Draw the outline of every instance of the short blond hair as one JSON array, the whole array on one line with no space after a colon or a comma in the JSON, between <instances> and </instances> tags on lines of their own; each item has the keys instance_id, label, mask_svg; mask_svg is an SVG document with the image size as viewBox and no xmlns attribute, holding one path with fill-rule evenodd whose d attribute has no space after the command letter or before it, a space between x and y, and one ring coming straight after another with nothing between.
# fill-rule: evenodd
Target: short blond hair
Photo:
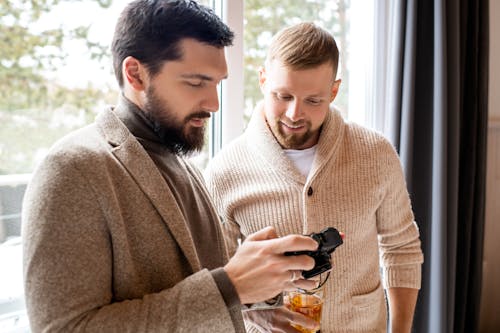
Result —
<instances>
[{"instance_id":1,"label":"short blond hair","mask_svg":"<svg viewBox=\"0 0 500 333\"><path fill-rule=\"evenodd\" d=\"M280 30L273 38L267 53L266 66L272 61L277 60L293 70L309 69L330 62L333 68L333 75L335 80L337 71L339 58L339 52L334 37L327 31L310 22L304 22Z\"/></svg>"}]
</instances>

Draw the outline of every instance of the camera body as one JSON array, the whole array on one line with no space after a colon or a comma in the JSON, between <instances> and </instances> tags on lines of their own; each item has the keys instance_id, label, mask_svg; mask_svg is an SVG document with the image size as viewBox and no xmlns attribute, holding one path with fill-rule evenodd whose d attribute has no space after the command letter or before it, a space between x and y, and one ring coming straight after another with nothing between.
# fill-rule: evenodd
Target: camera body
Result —
<instances>
[{"instance_id":1,"label":"camera body","mask_svg":"<svg viewBox=\"0 0 500 333\"><path fill-rule=\"evenodd\" d=\"M327 271L331 270L331 255L337 247L344 243L338 230L332 227L328 227L320 232L308 235L319 243L317 251L297 251L285 252L285 256L299 255L303 255L305 254L311 256L315 261L315 265L313 269L302 272L302 276L307 279Z\"/></svg>"}]
</instances>

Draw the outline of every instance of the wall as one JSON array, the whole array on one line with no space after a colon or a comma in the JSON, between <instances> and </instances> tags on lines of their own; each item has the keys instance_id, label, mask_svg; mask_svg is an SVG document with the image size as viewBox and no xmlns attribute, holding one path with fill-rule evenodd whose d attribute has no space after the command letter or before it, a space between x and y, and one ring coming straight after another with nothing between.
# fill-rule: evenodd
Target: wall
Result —
<instances>
[{"instance_id":1,"label":"wall","mask_svg":"<svg viewBox=\"0 0 500 333\"><path fill-rule=\"evenodd\" d=\"M500 289L497 284L500 279L500 243L497 238L500 234L500 92L500 0L490 0L490 55L489 90L489 118L488 141L486 200L486 216L483 267L483 278L480 320L480 333L500 332Z\"/></svg>"},{"instance_id":2,"label":"wall","mask_svg":"<svg viewBox=\"0 0 500 333\"><path fill-rule=\"evenodd\" d=\"M490 121L500 122L500 1L496 0L490 0L490 59L489 104L489 111Z\"/></svg>"}]
</instances>

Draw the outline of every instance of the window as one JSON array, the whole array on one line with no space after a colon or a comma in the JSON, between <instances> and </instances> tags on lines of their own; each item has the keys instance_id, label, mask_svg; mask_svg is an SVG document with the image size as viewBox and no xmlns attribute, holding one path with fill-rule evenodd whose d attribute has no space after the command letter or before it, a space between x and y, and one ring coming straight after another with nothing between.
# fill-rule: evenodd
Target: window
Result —
<instances>
[{"instance_id":1,"label":"window","mask_svg":"<svg viewBox=\"0 0 500 333\"><path fill-rule=\"evenodd\" d=\"M23 296L21 238L21 203L31 173L53 143L64 135L91 122L99 111L108 105L114 104L119 94L112 70L109 48L116 19L129 0L91 0L69 1L43 0L13 0L0 2L0 121L0 220L0 323L0 332L28 332L29 328ZM201 164L208 160L208 143L205 150L198 158ZM203 4L213 6L216 1L200 0Z\"/></svg>"},{"instance_id":2,"label":"window","mask_svg":"<svg viewBox=\"0 0 500 333\"><path fill-rule=\"evenodd\" d=\"M29 327L24 308L20 232L20 217L22 197L32 170L55 140L72 130L82 126L91 121L98 107L108 103L116 96L106 78L110 72L105 70L106 50L93 26L99 24L97 15L111 8L108 1L62 2L56 6L54 0L31 1L25 0L0 2L0 86L0 179L0 268L0 332L28 332ZM93 58L92 64L88 67L81 62L83 58ZM93 18L95 22L89 22L87 18ZM106 31L105 27L98 27L102 31ZM92 80L97 76L103 80Z\"/></svg>"},{"instance_id":3,"label":"window","mask_svg":"<svg viewBox=\"0 0 500 333\"><path fill-rule=\"evenodd\" d=\"M0 332L29 332L23 301L20 231L22 198L31 173L53 143L65 134L91 122L99 111L116 101L118 89L114 78L108 49L116 19L128 0L83 0L77 1L37 0L14 0L0 2L0 121L0 240ZM363 2L346 0L291 0L284 2L268 0L198 0L214 8L235 32L234 46L226 50L230 77L222 83L220 92L221 110L212 117L205 149L192 159L201 167L223 146L242 133L256 102L261 98L257 77L258 68L262 65L266 49L272 35L284 26L301 21L313 21L335 34L341 53L340 77L342 81L341 90L334 104L351 120L370 125L370 85L372 37L369 29L372 19L372 1Z\"/></svg>"}]
</instances>

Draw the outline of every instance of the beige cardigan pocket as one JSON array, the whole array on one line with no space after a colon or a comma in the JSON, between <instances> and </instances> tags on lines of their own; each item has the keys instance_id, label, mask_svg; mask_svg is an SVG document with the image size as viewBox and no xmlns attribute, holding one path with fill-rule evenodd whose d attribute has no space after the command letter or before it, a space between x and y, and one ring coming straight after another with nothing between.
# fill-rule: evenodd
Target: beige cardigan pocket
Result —
<instances>
[{"instance_id":1,"label":"beige cardigan pocket","mask_svg":"<svg viewBox=\"0 0 500 333\"><path fill-rule=\"evenodd\" d=\"M383 296L383 291L382 284L379 282L376 288L366 294L354 295L352 298L353 305L358 308L365 308L373 306L371 305L376 305L378 306L381 299L382 294Z\"/></svg>"}]
</instances>

